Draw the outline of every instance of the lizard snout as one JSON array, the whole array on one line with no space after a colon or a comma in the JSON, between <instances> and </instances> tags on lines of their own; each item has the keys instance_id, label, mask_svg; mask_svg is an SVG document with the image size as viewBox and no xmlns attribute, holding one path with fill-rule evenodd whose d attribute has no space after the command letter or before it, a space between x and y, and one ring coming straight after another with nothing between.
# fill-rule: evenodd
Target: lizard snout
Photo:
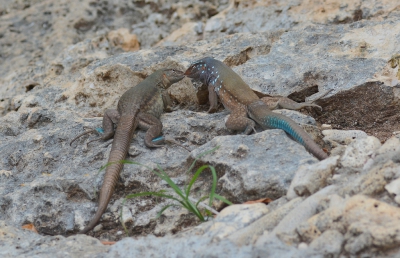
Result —
<instances>
[{"instance_id":1,"label":"lizard snout","mask_svg":"<svg viewBox=\"0 0 400 258\"><path fill-rule=\"evenodd\" d=\"M185 76L189 76L190 77L192 71L192 67L189 67L184 73Z\"/></svg>"},{"instance_id":2,"label":"lizard snout","mask_svg":"<svg viewBox=\"0 0 400 258\"><path fill-rule=\"evenodd\" d=\"M184 75L190 78L194 78L200 73L199 68L197 65L192 65L185 71Z\"/></svg>"}]
</instances>

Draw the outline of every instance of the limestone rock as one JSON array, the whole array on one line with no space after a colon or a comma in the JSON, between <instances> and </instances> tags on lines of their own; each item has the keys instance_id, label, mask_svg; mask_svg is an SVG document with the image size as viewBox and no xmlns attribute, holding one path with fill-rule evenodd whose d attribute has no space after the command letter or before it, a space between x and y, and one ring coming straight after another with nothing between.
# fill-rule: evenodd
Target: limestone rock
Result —
<instances>
[{"instance_id":1,"label":"limestone rock","mask_svg":"<svg viewBox=\"0 0 400 258\"><path fill-rule=\"evenodd\" d=\"M342 246L344 242L344 237L339 231L335 230L327 230L323 233L317 238L310 243L310 248L315 249L316 251L324 256L336 257L340 257L339 256L342 250Z\"/></svg>"},{"instance_id":2,"label":"limestone rock","mask_svg":"<svg viewBox=\"0 0 400 258\"><path fill-rule=\"evenodd\" d=\"M370 135L369 137L362 139L354 141L348 145L340 161L341 165L345 167L362 167L365 163L370 155L380 147L382 146L378 139Z\"/></svg>"},{"instance_id":3,"label":"limestone rock","mask_svg":"<svg viewBox=\"0 0 400 258\"><path fill-rule=\"evenodd\" d=\"M132 34L130 34L128 29L124 28L119 29L114 31L110 31L107 36L112 46L116 47L120 47L125 51L134 51L139 50L140 46L136 35Z\"/></svg>"},{"instance_id":4,"label":"limestone rock","mask_svg":"<svg viewBox=\"0 0 400 258\"><path fill-rule=\"evenodd\" d=\"M326 186L327 179L333 175L333 171L337 164L339 156L333 156L315 164L310 165L306 165L300 166L298 170L297 170L289 188L287 195L288 199L292 199L301 196L308 196L315 193L322 188Z\"/></svg>"},{"instance_id":5,"label":"limestone rock","mask_svg":"<svg viewBox=\"0 0 400 258\"><path fill-rule=\"evenodd\" d=\"M226 208L212 221L211 225L206 234L206 236L210 237L215 240L220 240L226 238L241 229L246 227L253 222L263 216L269 211L267 206L262 203L257 204L251 204L233 205Z\"/></svg>"},{"instance_id":6,"label":"limestone rock","mask_svg":"<svg viewBox=\"0 0 400 258\"><path fill-rule=\"evenodd\" d=\"M221 193L233 202L243 202L252 199L259 199L265 197L274 198L278 198L284 195L299 165L304 164L313 164L316 160L301 145L287 138L284 132L280 130L269 130L248 136L239 135L233 136L222 136L216 137L191 153L191 160L200 154L213 148L219 146L213 155L204 156L198 160L202 163L206 163L212 165L224 175L218 180L221 187ZM279 164L285 164L285 169L283 172ZM264 157L273 157L273 159L267 159ZM225 162L230 159L229 163Z\"/></svg>"},{"instance_id":7,"label":"limestone rock","mask_svg":"<svg viewBox=\"0 0 400 258\"><path fill-rule=\"evenodd\" d=\"M398 134L400 117L400 37L399 2L390 0L328 0L323 2L294 0L286 1L171 0L121 1L20 1L4 0L0 6L0 104L0 220L7 221L0 223L0 257L83 257L152 256L219 257L345 257L358 256L399 257L398 180L400 176L400 143ZM111 241L125 238L109 248L91 237L74 235L91 218L97 207L97 192L102 182L103 172L98 170L106 163L112 141L85 143L97 136L88 134L68 146L71 139L88 128L100 127L104 109L115 108L120 95L157 69L168 67L184 70L193 62L210 55L230 66L259 95L281 95L298 102L313 102L323 108L304 108L299 111L276 111L295 119L331 156L319 162L280 130L263 131L249 136L237 135L225 128L224 121L229 113L221 105L217 113L208 115L208 88L187 78L167 90L176 105L161 117L166 143L164 148L150 149L143 145L143 131L136 130L127 159L147 165L126 165L121 174L121 180L99 225L91 233L98 239ZM237 205L221 211L222 217L202 224L187 211L178 207L170 207L156 220L157 213L172 201L151 197L130 199L121 206L126 194L171 189L151 171L159 165L184 190L195 169L204 164L215 165L218 177L217 193L237 203L252 199L269 197L274 200L266 206ZM210 193L211 176L206 169L192 187L191 197L198 199ZM197 155L217 145L222 145L216 152L204 156L187 172ZM26 223L36 228L38 234L19 229ZM121 210L129 235L136 239L127 237L119 219ZM322 123L325 130L325 142L322 142L319 127ZM214 201L215 208L225 208L220 202Z\"/></svg>"}]
</instances>

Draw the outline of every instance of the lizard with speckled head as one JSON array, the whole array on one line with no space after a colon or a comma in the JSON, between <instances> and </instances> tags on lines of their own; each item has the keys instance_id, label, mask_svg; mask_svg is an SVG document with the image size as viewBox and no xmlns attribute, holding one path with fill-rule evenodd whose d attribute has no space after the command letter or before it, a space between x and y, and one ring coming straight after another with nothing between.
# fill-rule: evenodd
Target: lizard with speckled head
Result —
<instances>
[{"instance_id":1,"label":"lizard with speckled head","mask_svg":"<svg viewBox=\"0 0 400 258\"><path fill-rule=\"evenodd\" d=\"M234 72L231 68L220 61L210 57L206 57L193 63L186 71L185 75L191 78L202 82L208 87L210 106L210 111L215 110L218 102L218 97L226 109L231 112L225 124L227 128L232 130L241 131L245 134L249 134L254 131L255 121L264 128L275 128L282 129L302 145L317 158L321 160L329 157L296 122L286 116L272 112L268 106L269 98L259 98L249 86L242 79L238 74ZM282 101L278 101L281 107L292 109L298 109L304 106L317 106L313 104L301 103L297 103L286 98L282 98Z\"/></svg>"}]
</instances>

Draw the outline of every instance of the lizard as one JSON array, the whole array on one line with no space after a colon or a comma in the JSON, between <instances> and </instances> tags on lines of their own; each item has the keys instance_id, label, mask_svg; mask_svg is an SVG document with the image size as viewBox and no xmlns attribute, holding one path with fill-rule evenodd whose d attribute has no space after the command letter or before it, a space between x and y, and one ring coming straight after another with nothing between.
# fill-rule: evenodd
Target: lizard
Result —
<instances>
[{"instance_id":1,"label":"lizard","mask_svg":"<svg viewBox=\"0 0 400 258\"><path fill-rule=\"evenodd\" d=\"M286 116L272 112L271 109L270 98L259 98L249 85L244 82L241 77L228 66L222 62L211 57L206 57L191 64L184 74L192 79L200 81L208 87L210 107L209 112L216 109L218 102L218 96L225 108L231 112L225 124L226 128L236 131L241 131L246 135L254 131L255 122L265 129L270 128L275 128L282 129L302 145L316 157L320 160L327 158L328 156L296 122ZM306 103L298 103L291 101L287 98L283 98L277 105L292 109L299 109L305 105L312 106L317 105Z\"/></svg>"},{"instance_id":2,"label":"lizard","mask_svg":"<svg viewBox=\"0 0 400 258\"><path fill-rule=\"evenodd\" d=\"M159 118L169 103L169 97L166 92L167 88L185 77L182 71L171 69L160 69L153 73L137 85L126 91L120 98L118 102L117 109L110 109L106 110L103 116L102 126L104 131L101 137L102 140L107 140L114 137L113 141L103 182L99 195L98 208L94 216L87 226L78 234L84 234L93 229L100 219L107 207L113 193L123 165L120 161L126 157L134 132L137 127L147 130L144 138L144 142L147 147L161 147L165 145L160 145L163 138L159 136L162 130L162 124ZM116 129L113 128L116 123Z\"/></svg>"}]
</instances>

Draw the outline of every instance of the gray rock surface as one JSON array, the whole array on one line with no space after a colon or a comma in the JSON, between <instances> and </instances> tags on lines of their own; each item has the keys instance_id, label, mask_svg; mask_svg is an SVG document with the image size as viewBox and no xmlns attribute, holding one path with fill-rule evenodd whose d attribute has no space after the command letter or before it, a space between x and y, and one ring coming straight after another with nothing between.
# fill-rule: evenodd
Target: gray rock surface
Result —
<instances>
[{"instance_id":1,"label":"gray rock surface","mask_svg":"<svg viewBox=\"0 0 400 258\"><path fill-rule=\"evenodd\" d=\"M400 4L390 0L344 1L331 0L320 3L313 1L180 1L164 0L103 2L83 1L2 1L0 6L0 123L0 257L110 257L133 256L154 257L261 257L398 257L400 252L399 221L400 138L398 133L400 124L400 44ZM300 124L330 155L329 159L319 162L302 147L280 130L263 131L257 127L258 134L236 135L224 127L227 112L220 108L217 113L208 114L208 97L202 86L186 78L167 90L175 103L172 111L162 116L163 133L180 144L168 143L164 148L148 149L143 144L144 131L136 131L127 158L147 166L126 165L121 174L121 181L100 223L90 234L96 238L76 234L90 219L97 207L97 194L105 171L98 171L106 162L112 141L85 144L97 136L88 134L69 146L69 141L87 128L100 127L103 110L115 107L120 95L158 68L169 67L184 70L192 62L205 56L212 56L230 66L261 96L268 94L286 96L298 102L313 101L323 109L307 108L298 111L276 110ZM221 213L203 224L185 209L175 206L168 208L158 220L157 213L172 201L147 196L124 201L126 194L172 189L150 171L160 165L180 188L185 188L195 169L204 164L215 166L218 176L217 193L237 204L227 208L218 200L211 204ZM206 169L192 187L191 196L197 200L208 194L211 186L211 175ZM192 171L187 171L198 155L218 145L220 149L199 158ZM240 204L245 201L273 199L269 204ZM124 221L128 236L119 221ZM320 131L321 124L330 130ZM30 232L21 227L39 231Z\"/></svg>"},{"instance_id":2,"label":"gray rock surface","mask_svg":"<svg viewBox=\"0 0 400 258\"><path fill-rule=\"evenodd\" d=\"M216 137L207 143L196 149L191 154L191 158L193 159L200 154L219 146L213 155L208 155L199 159L200 164L204 163L214 166L222 175L219 181L221 188L221 193L234 202L242 202L252 199L259 199L267 196L274 199L285 195L296 170L301 165L312 164L318 161L299 144L288 138L282 130L268 130L249 136L240 135L232 136L222 136ZM285 168L283 171L280 164L285 164ZM275 158L272 159L265 159L266 156Z\"/></svg>"},{"instance_id":3,"label":"gray rock surface","mask_svg":"<svg viewBox=\"0 0 400 258\"><path fill-rule=\"evenodd\" d=\"M311 165L300 166L293 179L289 188L287 192L287 198L291 199L295 198L299 196L308 196L315 193L319 190L327 185L327 179L333 175L333 171L336 166L338 162L339 156L332 156L324 160L315 164Z\"/></svg>"},{"instance_id":4,"label":"gray rock surface","mask_svg":"<svg viewBox=\"0 0 400 258\"><path fill-rule=\"evenodd\" d=\"M104 245L97 239L83 235L76 235L68 237L64 237L59 235L55 236L41 236L36 233L23 229L18 229L9 225L4 221L0 221L0 253L1 257L71 257L94 257L99 254L108 251L109 247Z\"/></svg>"}]
</instances>

